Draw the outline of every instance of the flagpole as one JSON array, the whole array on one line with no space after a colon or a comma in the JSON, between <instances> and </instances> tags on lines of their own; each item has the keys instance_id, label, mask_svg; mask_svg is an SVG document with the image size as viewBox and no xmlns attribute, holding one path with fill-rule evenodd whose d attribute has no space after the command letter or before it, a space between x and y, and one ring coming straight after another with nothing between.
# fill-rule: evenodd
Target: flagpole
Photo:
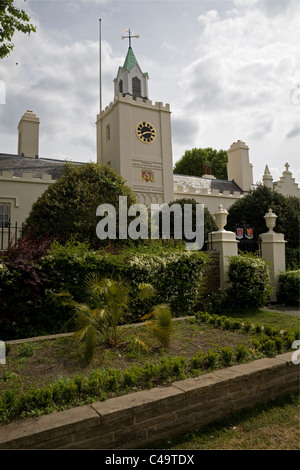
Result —
<instances>
[{"instance_id":1,"label":"flagpole","mask_svg":"<svg viewBox=\"0 0 300 470\"><path fill-rule=\"evenodd\" d=\"M101 61L102 63L101 48L101 19L99 19L99 90L100 108L100 113L102 109L102 66Z\"/></svg>"}]
</instances>

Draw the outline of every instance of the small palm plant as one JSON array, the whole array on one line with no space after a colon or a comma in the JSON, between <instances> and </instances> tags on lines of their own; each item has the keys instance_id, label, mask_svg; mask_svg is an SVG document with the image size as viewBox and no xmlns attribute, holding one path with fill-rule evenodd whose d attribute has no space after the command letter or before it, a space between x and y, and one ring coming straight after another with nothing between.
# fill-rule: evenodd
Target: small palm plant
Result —
<instances>
[{"instance_id":1,"label":"small palm plant","mask_svg":"<svg viewBox=\"0 0 300 470\"><path fill-rule=\"evenodd\" d=\"M120 330L119 326L126 313L130 313L130 307L132 302L138 300L146 300L150 298L155 294L155 290L151 284L143 283L139 284L138 296L132 296L132 291L131 287L127 282L106 278L101 278L96 274L91 274L86 280L87 301L84 303L80 303L73 300L69 293L62 293L57 295L65 299L63 303L73 307L76 330L73 337L78 341L85 340L85 359L87 363L91 362L94 354L98 338L101 337L103 342L109 347L114 347L118 345L120 341ZM157 338L163 346L167 347L170 341L171 333L172 318L170 309L168 305L162 304L154 307L150 313L142 317L151 334ZM145 343L136 337L136 342L145 348L148 352L152 349Z\"/></svg>"}]
</instances>

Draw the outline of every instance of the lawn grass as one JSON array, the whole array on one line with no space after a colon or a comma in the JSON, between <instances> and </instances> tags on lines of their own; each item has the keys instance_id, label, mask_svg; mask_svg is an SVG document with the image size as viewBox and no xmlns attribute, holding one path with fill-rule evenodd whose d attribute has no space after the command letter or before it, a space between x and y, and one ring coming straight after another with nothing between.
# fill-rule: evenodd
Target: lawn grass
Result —
<instances>
[{"instance_id":1,"label":"lawn grass","mask_svg":"<svg viewBox=\"0 0 300 470\"><path fill-rule=\"evenodd\" d=\"M248 320L254 323L268 324L273 327L278 327L282 329L300 328L300 316L293 315L288 313L284 313L274 310L270 311L272 307L270 307L270 310L266 310L263 308L258 310L256 309L249 309L244 312L240 310L227 312L227 315L233 318L244 320Z\"/></svg>"},{"instance_id":2,"label":"lawn grass","mask_svg":"<svg viewBox=\"0 0 300 470\"><path fill-rule=\"evenodd\" d=\"M297 394L286 398L258 406L252 409L205 427L196 432L184 434L171 443L167 442L157 447L161 449L178 450L263 450L300 450L300 398ZM243 312L239 311L226 314L232 318L249 321L283 329L299 329L300 321L299 316L262 309L258 310L254 309Z\"/></svg>"},{"instance_id":3,"label":"lawn grass","mask_svg":"<svg viewBox=\"0 0 300 470\"><path fill-rule=\"evenodd\" d=\"M299 395L294 395L286 398L263 405L261 405L205 427L195 432L184 434L172 442L161 443L155 448L174 450L259 450L300 450L300 428L299 424L300 412L300 404Z\"/></svg>"}]
</instances>

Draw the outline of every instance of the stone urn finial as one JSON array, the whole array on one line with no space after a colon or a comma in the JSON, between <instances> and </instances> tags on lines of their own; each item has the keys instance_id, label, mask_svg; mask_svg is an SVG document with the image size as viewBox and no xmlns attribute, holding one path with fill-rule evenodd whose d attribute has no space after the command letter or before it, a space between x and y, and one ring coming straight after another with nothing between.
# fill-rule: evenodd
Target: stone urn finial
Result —
<instances>
[{"instance_id":1,"label":"stone urn finial","mask_svg":"<svg viewBox=\"0 0 300 470\"><path fill-rule=\"evenodd\" d=\"M218 210L214 213L215 220L216 218L216 223L219 229L219 231L224 231L224 228L227 222L227 218L228 212L225 210L221 204L218 206Z\"/></svg>"},{"instance_id":2,"label":"stone urn finial","mask_svg":"<svg viewBox=\"0 0 300 470\"><path fill-rule=\"evenodd\" d=\"M268 210L268 214L267 212L264 217L266 222L267 227L269 230L269 232L273 232L273 230L276 224L277 215L274 213L273 212L271 208Z\"/></svg>"}]
</instances>

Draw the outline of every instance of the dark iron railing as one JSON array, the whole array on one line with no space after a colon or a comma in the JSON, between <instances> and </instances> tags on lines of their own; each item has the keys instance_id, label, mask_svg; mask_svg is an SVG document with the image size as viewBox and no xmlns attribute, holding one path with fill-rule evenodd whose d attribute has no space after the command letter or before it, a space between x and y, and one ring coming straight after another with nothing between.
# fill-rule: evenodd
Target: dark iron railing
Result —
<instances>
[{"instance_id":1,"label":"dark iron railing","mask_svg":"<svg viewBox=\"0 0 300 470\"><path fill-rule=\"evenodd\" d=\"M7 250L8 246L11 245L15 245L20 237L22 232L23 227L23 223L18 225L17 221L13 224L9 218L8 222L1 221L3 222L0 225L0 250L2 251Z\"/></svg>"}]
</instances>

